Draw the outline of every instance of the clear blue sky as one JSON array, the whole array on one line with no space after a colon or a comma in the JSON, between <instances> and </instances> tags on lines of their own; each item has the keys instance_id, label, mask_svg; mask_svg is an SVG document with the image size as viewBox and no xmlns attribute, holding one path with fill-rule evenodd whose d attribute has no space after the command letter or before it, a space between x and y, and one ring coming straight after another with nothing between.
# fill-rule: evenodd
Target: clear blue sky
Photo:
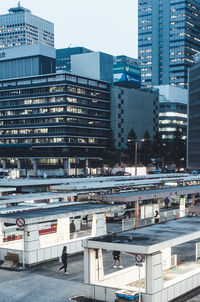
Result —
<instances>
[{"instance_id":1,"label":"clear blue sky","mask_svg":"<svg viewBox=\"0 0 200 302\"><path fill-rule=\"evenodd\" d=\"M133 57L137 57L137 0L21 0L21 5L31 10L33 14L53 22L55 26L55 48L63 48L68 47L71 43L71 47L82 46L89 48L96 51L101 51L115 55L127 55ZM6 14L9 8L17 6L18 1L12 0L1 0L0 10L0 14Z\"/></svg>"}]
</instances>

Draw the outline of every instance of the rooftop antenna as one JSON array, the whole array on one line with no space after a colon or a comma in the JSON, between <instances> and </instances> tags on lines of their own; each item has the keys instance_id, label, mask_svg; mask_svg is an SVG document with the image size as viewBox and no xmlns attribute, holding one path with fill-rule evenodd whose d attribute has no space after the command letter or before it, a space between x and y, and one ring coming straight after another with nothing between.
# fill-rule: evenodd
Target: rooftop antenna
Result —
<instances>
[{"instance_id":1,"label":"rooftop antenna","mask_svg":"<svg viewBox=\"0 0 200 302\"><path fill-rule=\"evenodd\" d=\"M18 7L22 6L20 4L20 0L18 3Z\"/></svg>"}]
</instances>

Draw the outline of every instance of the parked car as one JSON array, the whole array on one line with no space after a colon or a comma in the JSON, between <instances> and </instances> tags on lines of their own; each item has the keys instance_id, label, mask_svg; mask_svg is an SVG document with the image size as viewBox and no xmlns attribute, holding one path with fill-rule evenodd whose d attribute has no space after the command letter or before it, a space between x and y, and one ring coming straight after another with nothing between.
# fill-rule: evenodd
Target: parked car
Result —
<instances>
[{"instance_id":1,"label":"parked car","mask_svg":"<svg viewBox=\"0 0 200 302\"><path fill-rule=\"evenodd\" d=\"M118 171L114 174L117 176L130 176L131 174L129 172L123 171Z\"/></svg>"}]
</instances>

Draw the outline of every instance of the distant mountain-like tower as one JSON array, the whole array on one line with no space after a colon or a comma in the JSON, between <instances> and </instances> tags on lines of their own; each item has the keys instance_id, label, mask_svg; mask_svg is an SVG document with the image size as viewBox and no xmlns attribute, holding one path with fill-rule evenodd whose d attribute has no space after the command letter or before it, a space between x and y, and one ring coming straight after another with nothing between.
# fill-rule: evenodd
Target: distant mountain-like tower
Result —
<instances>
[{"instance_id":1,"label":"distant mountain-like tower","mask_svg":"<svg viewBox=\"0 0 200 302\"><path fill-rule=\"evenodd\" d=\"M187 75L188 69L194 62L194 54L200 51L200 0L184 0L180 1L176 0L138 0L138 52L141 65L142 84L149 87L157 85L167 85L165 84L175 85L182 88L187 88Z\"/></svg>"},{"instance_id":2,"label":"distant mountain-like tower","mask_svg":"<svg viewBox=\"0 0 200 302\"><path fill-rule=\"evenodd\" d=\"M0 49L2 49L26 45L39 44L45 44L54 47L54 24L32 14L30 10L25 8L21 6L19 2L17 7L9 9L9 14L0 15Z\"/></svg>"}]
</instances>

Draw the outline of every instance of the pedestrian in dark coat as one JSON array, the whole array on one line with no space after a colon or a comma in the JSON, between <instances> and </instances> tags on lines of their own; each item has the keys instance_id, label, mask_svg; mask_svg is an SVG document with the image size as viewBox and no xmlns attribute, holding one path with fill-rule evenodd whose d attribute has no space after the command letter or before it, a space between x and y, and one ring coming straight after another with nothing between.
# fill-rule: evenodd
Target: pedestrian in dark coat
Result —
<instances>
[{"instance_id":1,"label":"pedestrian in dark coat","mask_svg":"<svg viewBox=\"0 0 200 302\"><path fill-rule=\"evenodd\" d=\"M159 223L160 220L160 216L158 211L155 211L155 217L154 215L155 221L155 223Z\"/></svg>"},{"instance_id":2,"label":"pedestrian in dark coat","mask_svg":"<svg viewBox=\"0 0 200 302\"><path fill-rule=\"evenodd\" d=\"M60 270L64 268L64 270L65 274L69 274L67 271L67 256L68 258L67 251L67 247L65 246L64 245L61 257L63 266L58 269Z\"/></svg>"}]
</instances>

